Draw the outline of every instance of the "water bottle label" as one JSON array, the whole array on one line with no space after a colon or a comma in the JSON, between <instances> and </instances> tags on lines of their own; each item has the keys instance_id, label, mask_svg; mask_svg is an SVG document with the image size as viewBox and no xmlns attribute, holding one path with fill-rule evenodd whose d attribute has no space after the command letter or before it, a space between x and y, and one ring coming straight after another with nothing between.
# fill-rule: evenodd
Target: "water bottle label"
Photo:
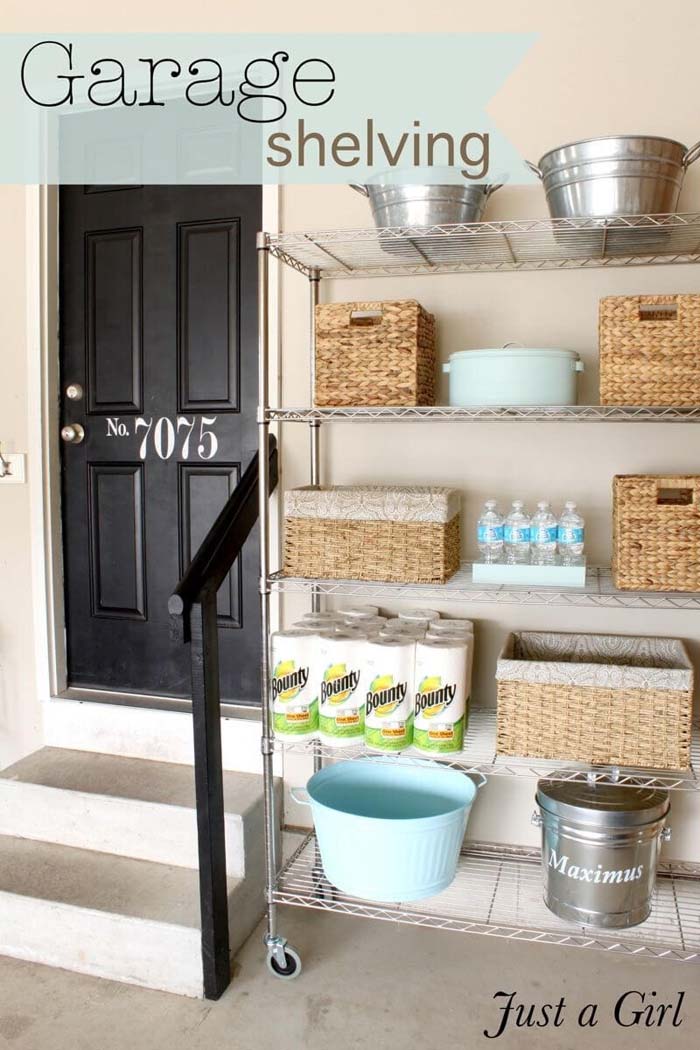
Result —
<instances>
[{"instance_id":1,"label":"water bottle label","mask_svg":"<svg viewBox=\"0 0 700 1050\"><path fill-rule=\"evenodd\" d=\"M531 530L531 541L536 544L555 543L557 539L557 525L551 526L537 526Z\"/></svg>"},{"instance_id":2,"label":"water bottle label","mask_svg":"<svg viewBox=\"0 0 700 1050\"><path fill-rule=\"evenodd\" d=\"M477 538L479 543L491 544L503 542L504 536L504 530L503 526L483 525L479 525L477 531Z\"/></svg>"},{"instance_id":3,"label":"water bottle label","mask_svg":"<svg viewBox=\"0 0 700 1050\"><path fill-rule=\"evenodd\" d=\"M584 539L584 528L565 526L559 528L558 539L560 544L576 544L583 543Z\"/></svg>"},{"instance_id":4,"label":"water bottle label","mask_svg":"<svg viewBox=\"0 0 700 1050\"><path fill-rule=\"evenodd\" d=\"M506 543L511 544L524 544L530 542L530 528L518 526L506 525L504 531L504 538Z\"/></svg>"}]
</instances>

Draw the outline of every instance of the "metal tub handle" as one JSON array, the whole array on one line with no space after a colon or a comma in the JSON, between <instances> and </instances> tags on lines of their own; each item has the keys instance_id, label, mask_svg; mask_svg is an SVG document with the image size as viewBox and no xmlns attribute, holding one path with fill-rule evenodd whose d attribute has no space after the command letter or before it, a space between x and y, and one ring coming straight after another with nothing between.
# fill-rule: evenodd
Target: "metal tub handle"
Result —
<instances>
[{"instance_id":1,"label":"metal tub handle","mask_svg":"<svg viewBox=\"0 0 700 1050\"><path fill-rule=\"evenodd\" d=\"M369 197L369 193L364 185L354 184L349 184L350 188L351 188L365 197Z\"/></svg>"},{"instance_id":2,"label":"metal tub handle","mask_svg":"<svg viewBox=\"0 0 700 1050\"><path fill-rule=\"evenodd\" d=\"M686 169L700 157L700 140L689 148L686 152L682 162L684 170Z\"/></svg>"},{"instance_id":3,"label":"metal tub handle","mask_svg":"<svg viewBox=\"0 0 700 1050\"><path fill-rule=\"evenodd\" d=\"M306 788L300 787L298 788L290 788L290 795L294 802L303 806L311 806L312 804L311 800ZM302 797L302 791L306 797Z\"/></svg>"},{"instance_id":4,"label":"metal tub handle","mask_svg":"<svg viewBox=\"0 0 700 1050\"><path fill-rule=\"evenodd\" d=\"M527 168L538 177L538 179L542 180L544 176L540 168L535 164L526 159L525 159L524 163Z\"/></svg>"}]
</instances>

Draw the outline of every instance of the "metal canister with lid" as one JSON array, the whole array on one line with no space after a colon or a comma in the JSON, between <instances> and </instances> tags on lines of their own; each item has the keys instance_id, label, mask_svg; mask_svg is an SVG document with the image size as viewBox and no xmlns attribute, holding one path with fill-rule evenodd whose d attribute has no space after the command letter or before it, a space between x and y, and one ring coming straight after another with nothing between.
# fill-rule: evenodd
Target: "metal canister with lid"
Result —
<instances>
[{"instance_id":1,"label":"metal canister with lid","mask_svg":"<svg viewBox=\"0 0 700 1050\"><path fill-rule=\"evenodd\" d=\"M670 808L669 792L654 788L619 786L610 783L540 780L535 798L539 808L533 816L533 822L542 827L542 864L545 902L551 911L564 919L599 927L624 928L643 922L650 913L661 843L671 836L665 824Z\"/></svg>"}]
</instances>

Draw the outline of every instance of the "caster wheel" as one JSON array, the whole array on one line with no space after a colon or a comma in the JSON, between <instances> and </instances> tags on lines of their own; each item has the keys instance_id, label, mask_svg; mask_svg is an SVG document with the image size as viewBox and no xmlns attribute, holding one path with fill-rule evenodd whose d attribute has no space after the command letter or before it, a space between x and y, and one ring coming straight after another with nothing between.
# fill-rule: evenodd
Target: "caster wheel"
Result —
<instances>
[{"instance_id":1,"label":"caster wheel","mask_svg":"<svg viewBox=\"0 0 700 1050\"><path fill-rule=\"evenodd\" d=\"M271 973L279 979L288 980L292 980L299 976L302 970L302 964L301 959L296 949L287 944L284 949L285 957L285 965L281 967L274 954L267 955L267 966Z\"/></svg>"}]
</instances>

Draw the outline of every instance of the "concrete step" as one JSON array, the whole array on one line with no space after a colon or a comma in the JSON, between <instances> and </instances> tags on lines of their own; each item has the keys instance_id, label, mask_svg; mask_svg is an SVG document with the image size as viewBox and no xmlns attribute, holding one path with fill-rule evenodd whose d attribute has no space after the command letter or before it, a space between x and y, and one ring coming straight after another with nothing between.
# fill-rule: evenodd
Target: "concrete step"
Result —
<instances>
[{"instance_id":1,"label":"concrete step","mask_svg":"<svg viewBox=\"0 0 700 1050\"><path fill-rule=\"evenodd\" d=\"M14 836L186 868L198 867L194 779L192 766L113 755L48 747L35 752L0 773L0 835ZM231 877L244 877L252 853L261 856L263 833L263 798L262 777L256 774L224 772L226 822L227 870Z\"/></svg>"},{"instance_id":2,"label":"concrete step","mask_svg":"<svg viewBox=\"0 0 700 1050\"><path fill-rule=\"evenodd\" d=\"M0 954L147 987L193 996L203 994L199 918L198 872L189 869L4 835L0 837ZM258 863L245 879L229 879L229 900L232 952L236 951L253 930L263 910L262 866Z\"/></svg>"}]
</instances>

